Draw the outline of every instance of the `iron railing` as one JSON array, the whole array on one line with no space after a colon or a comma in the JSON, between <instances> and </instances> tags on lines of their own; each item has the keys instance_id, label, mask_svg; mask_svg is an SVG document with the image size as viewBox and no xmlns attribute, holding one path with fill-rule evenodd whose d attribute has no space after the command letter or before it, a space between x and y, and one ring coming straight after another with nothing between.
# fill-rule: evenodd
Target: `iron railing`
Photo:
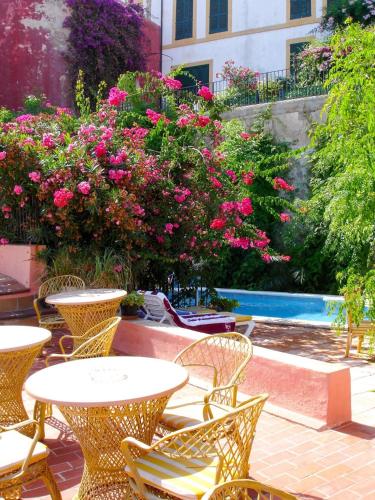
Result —
<instances>
[{"instance_id":1,"label":"iron railing","mask_svg":"<svg viewBox=\"0 0 375 500\"><path fill-rule=\"evenodd\" d=\"M223 80L211 82L207 85L217 98L222 98L224 103L230 107L236 107L305 97L323 95L329 92L324 85L328 75L327 71L318 71L313 75L309 75L308 82L304 81L299 75L297 70L284 69L275 71L263 73L257 73L248 85L242 84L240 87L232 84L227 80ZM177 96L181 98L187 98L197 93L199 89L199 84L188 87L185 87L178 91Z\"/></svg>"},{"instance_id":2,"label":"iron railing","mask_svg":"<svg viewBox=\"0 0 375 500\"><path fill-rule=\"evenodd\" d=\"M40 243L40 213L38 204L36 200L32 200L24 207L13 208L9 219L2 217L0 227L0 233L6 237L10 236L12 243L20 243L24 244L35 243ZM1 200L0 201L0 205L2 205Z\"/></svg>"}]
</instances>

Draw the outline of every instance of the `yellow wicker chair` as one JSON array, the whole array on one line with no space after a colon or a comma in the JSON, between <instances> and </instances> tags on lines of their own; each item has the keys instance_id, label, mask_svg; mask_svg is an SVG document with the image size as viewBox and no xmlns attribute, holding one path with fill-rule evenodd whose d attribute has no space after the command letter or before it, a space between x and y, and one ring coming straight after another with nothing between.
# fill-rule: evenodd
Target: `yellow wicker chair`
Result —
<instances>
[{"instance_id":1,"label":"yellow wicker chair","mask_svg":"<svg viewBox=\"0 0 375 500\"><path fill-rule=\"evenodd\" d=\"M52 354L46 357L45 362L47 367L52 360L63 359L66 361L88 358L109 356L114 336L121 319L120 317L112 317L101 322L88 330L84 335L78 338L84 342L71 353L67 354L63 345L63 341L69 338L74 340L75 336L66 335L60 338L59 342L61 350L61 354ZM45 419L52 416L52 405L39 402L37 402L34 409L34 418L40 422L41 428L41 439L45 438Z\"/></svg>"},{"instance_id":2,"label":"yellow wicker chair","mask_svg":"<svg viewBox=\"0 0 375 500\"><path fill-rule=\"evenodd\" d=\"M345 357L349 357L351 345L354 337L358 337L357 352L360 353L362 349L362 346L365 335L370 332L375 332L375 325L372 321L366 320L362 321L358 326L352 319L351 314L348 314L348 324L347 341L346 346Z\"/></svg>"},{"instance_id":3,"label":"yellow wicker chair","mask_svg":"<svg viewBox=\"0 0 375 500\"><path fill-rule=\"evenodd\" d=\"M125 438L121 445L127 465L125 470L129 477L130 484L138 498L149 500L160 497L161 492L167 495L161 498L200 499L212 487L222 482L234 479L248 478L249 460L257 422L268 395L263 394L254 397L245 402L222 417L216 418L195 426L174 432L166 436L149 446L131 437Z\"/></svg>"},{"instance_id":4,"label":"yellow wicker chair","mask_svg":"<svg viewBox=\"0 0 375 500\"><path fill-rule=\"evenodd\" d=\"M253 350L251 341L243 335L238 333L224 333L207 336L193 343L178 354L174 362L188 368L190 376L195 374L205 380L210 379L210 388L201 400L189 398L180 401L172 400L164 412L158 427L158 433L163 435L172 431L197 424L208 419L222 415L237 405L238 386L244 379L245 369L252 356ZM214 407L210 407L209 402L219 403Z\"/></svg>"},{"instance_id":5,"label":"yellow wicker chair","mask_svg":"<svg viewBox=\"0 0 375 500\"><path fill-rule=\"evenodd\" d=\"M297 497L291 494L253 480L243 479L239 480L234 480L217 486L213 488L202 497L202 500L297 500Z\"/></svg>"},{"instance_id":6,"label":"yellow wicker chair","mask_svg":"<svg viewBox=\"0 0 375 500\"><path fill-rule=\"evenodd\" d=\"M40 285L38 292L38 298L34 300L34 307L40 327L46 328L50 330L55 329L64 328L65 322L61 315L53 308L46 307L45 298L50 295L72 290L85 288L85 283L81 278L71 275L63 275L49 279Z\"/></svg>"},{"instance_id":7,"label":"yellow wicker chair","mask_svg":"<svg viewBox=\"0 0 375 500\"><path fill-rule=\"evenodd\" d=\"M0 497L6 500L21 498L21 490L23 485L27 484L40 479L45 483L53 500L61 500L61 495L57 485L47 463L48 449L44 444L39 442L40 436L40 427L37 421L33 420L28 420L9 427L0 426ZM34 438L29 438L17 430L23 427L32 425L36 427Z\"/></svg>"}]
</instances>

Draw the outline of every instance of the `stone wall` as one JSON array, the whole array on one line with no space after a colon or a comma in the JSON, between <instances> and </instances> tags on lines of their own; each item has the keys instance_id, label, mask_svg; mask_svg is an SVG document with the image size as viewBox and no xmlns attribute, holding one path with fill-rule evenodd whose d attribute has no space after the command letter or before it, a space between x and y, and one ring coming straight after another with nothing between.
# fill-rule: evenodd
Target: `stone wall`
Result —
<instances>
[{"instance_id":1,"label":"stone wall","mask_svg":"<svg viewBox=\"0 0 375 500\"><path fill-rule=\"evenodd\" d=\"M231 119L236 118L244 122L246 128L250 129L257 117L261 114L269 111L271 117L265 121L265 130L270 132L273 135L277 142L286 143L293 149L303 148L309 146L309 138L308 133L313 122L318 122L325 119L322 115L322 109L327 96L314 96L310 97L277 102L270 104L262 104L238 108L224 114L224 119ZM296 187L298 196L304 198L308 197L308 187L309 177L307 151L294 161L289 177Z\"/></svg>"}]
</instances>

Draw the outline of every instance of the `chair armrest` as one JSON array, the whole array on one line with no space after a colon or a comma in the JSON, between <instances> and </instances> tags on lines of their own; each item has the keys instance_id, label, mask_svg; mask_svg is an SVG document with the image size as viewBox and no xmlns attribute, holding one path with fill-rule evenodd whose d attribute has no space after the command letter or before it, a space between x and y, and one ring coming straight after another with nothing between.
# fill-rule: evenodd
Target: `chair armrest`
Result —
<instances>
[{"instance_id":1,"label":"chair armrest","mask_svg":"<svg viewBox=\"0 0 375 500\"><path fill-rule=\"evenodd\" d=\"M237 401L238 385L234 383L226 386L215 387L204 396L204 402L209 405L213 402L217 402L217 398L220 399L220 403L223 404L234 407L237 405Z\"/></svg>"},{"instance_id":2,"label":"chair armrest","mask_svg":"<svg viewBox=\"0 0 375 500\"><path fill-rule=\"evenodd\" d=\"M0 426L1 431L8 431L17 430L29 425L35 425L36 430L33 438L27 455L23 462L21 467L19 471L15 473L6 476L7 479L14 479L17 477L22 475L26 470L29 465L31 459L35 448L37 444L40 439L41 433L41 427L39 421L32 419L31 419L9 426Z\"/></svg>"}]
</instances>

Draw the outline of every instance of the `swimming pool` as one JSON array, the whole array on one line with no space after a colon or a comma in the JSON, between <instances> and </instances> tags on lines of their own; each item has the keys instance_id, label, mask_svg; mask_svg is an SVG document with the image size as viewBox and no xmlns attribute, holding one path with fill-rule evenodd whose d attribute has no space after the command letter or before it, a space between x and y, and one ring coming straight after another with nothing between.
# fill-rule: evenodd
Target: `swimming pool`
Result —
<instances>
[{"instance_id":1,"label":"swimming pool","mask_svg":"<svg viewBox=\"0 0 375 500\"><path fill-rule=\"evenodd\" d=\"M301 294L295 293L271 292L257 292L231 289L215 288L220 296L236 300L241 304L233 311L240 314L251 314L255 320L293 323L298 324L306 324L329 327L335 318L335 315L328 316L328 301L341 302L344 297L329 295Z\"/></svg>"}]
</instances>

